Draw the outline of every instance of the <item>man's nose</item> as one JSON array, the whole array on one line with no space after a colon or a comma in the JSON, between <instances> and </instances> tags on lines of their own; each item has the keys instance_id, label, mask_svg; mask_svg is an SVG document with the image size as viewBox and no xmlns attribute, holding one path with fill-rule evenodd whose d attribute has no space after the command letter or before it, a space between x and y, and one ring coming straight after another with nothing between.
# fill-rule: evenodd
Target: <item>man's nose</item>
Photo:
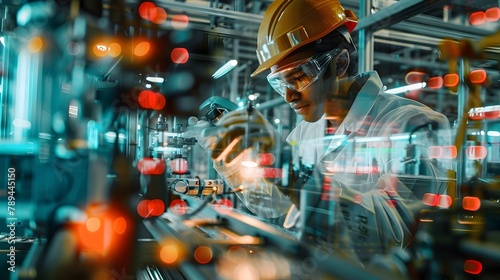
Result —
<instances>
[{"instance_id":1,"label":"man's nose","mask_svg":"<svg viewBox=\"0 0 500 280\"><path fill-rule=\"evenodd\" d=\"M284 98L287 103L291 103L292 102L300 97L300 93L294 90L287 88L286 89L286 90Z\"/></svg>"}]
</instances>

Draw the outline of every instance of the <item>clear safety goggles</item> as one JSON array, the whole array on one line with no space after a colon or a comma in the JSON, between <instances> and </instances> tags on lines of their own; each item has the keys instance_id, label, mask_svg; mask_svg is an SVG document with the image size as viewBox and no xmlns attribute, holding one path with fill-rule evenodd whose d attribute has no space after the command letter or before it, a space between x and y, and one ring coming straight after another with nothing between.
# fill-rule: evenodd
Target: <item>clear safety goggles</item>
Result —
<instances>
[{"instance_id":1,"label":"clear safety goggles","mask_svg":"<svg viewBox=\"0 0 500 280\"><path fill-rule=\"evenodd\" d=\"M302 60L283 66L267 76L267 79L272 88L282 96L285 97L287 87L288 88L297 92L302 91L319 79L326 70L332 58L338 54L341 50L339 49L334 49L334 50L314 56L310 58Z\"/></svg>"}]
</instances>

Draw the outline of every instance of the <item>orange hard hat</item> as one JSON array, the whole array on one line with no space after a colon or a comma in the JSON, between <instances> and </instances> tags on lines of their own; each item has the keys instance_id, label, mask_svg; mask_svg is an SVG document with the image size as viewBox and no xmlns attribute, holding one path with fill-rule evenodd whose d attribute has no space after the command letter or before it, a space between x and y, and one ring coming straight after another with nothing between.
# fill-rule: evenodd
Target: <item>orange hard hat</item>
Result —
<instances>
[{"instance_id":1,"label":"orange hard hat","mask_svg":"<svg viewBox=\"0 0 500 280\"><path fill-rule=\"evenodd\" d=\"M257 35L257 48L256 52L260 65L251 75L253 77L268 69L280 61L293 51L307 44L315 41L323 37L341 26L346 26L350 33L354 29L358 21L357 18L351 10L345 10L338 0L276 0L270 4L265 13Z\"/></svg>"}]
</instances>

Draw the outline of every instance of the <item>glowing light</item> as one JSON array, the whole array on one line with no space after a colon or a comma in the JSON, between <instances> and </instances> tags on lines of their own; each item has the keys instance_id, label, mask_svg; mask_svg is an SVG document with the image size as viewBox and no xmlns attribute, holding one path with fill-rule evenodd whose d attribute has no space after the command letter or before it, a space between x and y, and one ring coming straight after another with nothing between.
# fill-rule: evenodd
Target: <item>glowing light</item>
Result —
<instances>
[{"instance_id":1,"label":"glowing light","mask_svg":"<svg viewBox=\"0 0 500 280\"><path fill-rule=\"evenodd\" d=\"M159 199L148 200L147 206L148 212L149 212L151 216L158 216L162 215L165 211L165 205L163 201Z\"/></svg>"},{"instance_id":2,"label":"glowing light","mask_svg":"<svg viewBox=\"0 0 500 280\"><path fill-rule=\"evenodd\" d=\"M440 195L438 201L437 205L438 207L447 209L448 208L452 205L452 200L451 196L447 195Z\"/></svg>"},{"instance_id":3,"label":"glowing light","mask_svg":"<svg viewBox=\"0 0 500 280\"><path fill-rule=\"evenodd\" d=\"M144 19L150 21L154 13L156 6L154 3L150 2L143 2L139 7L139 15Z\"/></svg>"},{"instance_id":4,"label":"glowing light","mask_svg":"<svg viewBox=\"0 0 500 280\"><path fill-rule=\"evenodd\" d=\"M241 162L241 165L248 168L253 168L258 166L258 165L255 161L249 160L245 160Z\"/></svg>"},{"instance_id":5,"label":"glowing light","mask_svg":"<svg viewBox=\"0 0 500 280\"><path fill-rule=\"evenodd\" d=\"M172 18L172 22L171 22L174 29L182 30L187 28L189 24L189 18L187 15L183 15L179 14L180 15L174 15Z\"/></svg>"},{"instance_id":6,"label":"glowing light","mask_svg":"<svg viewBox=\"0 0 500 280\"><path fill-rule=\"evenodd\" d=\"M443 153L442 158L445 159L455 159L457 156L458 152L456 146L452 145L450 146L443 146Z\"/></svg>"},{"instance_id":7,"label":"glowing light","mask_svg":"<svg viewBox=\"0 0 500 280\"><path fill-rule=\"evenodd\" d=\"M425 193L422 200L423 204L430 206L436 206L438 202L438 195L431 193Z\"/></svg>"},{"instance_id":8,"label":"glowing light","mask_svg":"<svg viewBox=\"0 0 500 280\"><path fill-rule=\"evenodd\" d=\"M14 127L29 129L31 128L31 123L28 121L23 119L15 118L12 123Z\"/></svg>"},{"instance_id":9,"label":"glowing light","mask_svg":"<svg viewBox=\"0 0 500 280\"><path fill-rule=\"evenodd\" d=\"M138 100L140 106L146 109L150 109L154 107L158 102L159 101L158 98L157 94L153 91L149 90L144 90L139 93Z\"/></svg>"},{"instance_id":10,"label":"glowing light","mask_svg":"<svg viewBox=\"0 0 500 280\"><path fill-rule=\"evenodd\" d=\"M470 160L479 160L484 159L487 155L487 148L483 146L468 146L466 150L466 157Z\"/></svg>"},{"instance_id":11,"label":"glowing light","mask_svg":"<svg viewBox=\"0 0 500 280\"><path fill-rule=\"evenodd\" d=\"M482 269L482 263L478 261L474 260L466 260L464 263L464 272L471 274L475 274L476 275L481 273Z\"/></svg>"},{"instance_id":12,"label":"glowing light","mask_svg":"<svg viewBox=\"0 0 500 280\"><path fill-rule=\"evenodd\" d=\"M485 11L486 21L489 22L494 22L499 20L500 18L500 8L498 7L492 7L494 8L490 8Z\"/></svg>"},{"instance_id":13,"label":"glowing light","mask_svg":"<svg viewBox=\"0 0 500 280\"><path fill-rule=\"evenodd\" d=\"M421 83L417 83L409 85L391 89L385 91L385 93L394 94L402 93L420 89L425 87L426 86L426 82L419 82Z\"/></svg>"},{"instance_id":14,"label":"glowing light","mask_svg":"<svg viewBox=\"0 0 500 280\"><path fill-rule=\"evenodd\" d=\"M271 153L261 153L258 155L259 163L259 164L264 165L271 165L275 163L276 157Z\"/></svg>"},{"instance_id":15,"label":"glowing light","mask_svg":"<svg viewBox=\"0 0 500 280\"><path fill-rule=\"evenodd\" d=\"M173 213L181 216L187 213L188 209L188 206L186 201L180 199L176 199L171 202L169 207L170 209Z\"/></svg>"},{"instance_id":16,"label":"glowing light","mask_svg":"<svg viewBox=\"0 0 500 280\"><path fill-rule=\"evenodd\" d=\"M465 196L462 200L462 206L464 210L472 211L476 211L480 208L481 204L481 202L479 198L478 197Z\"/></svg>"},{"instance_id":17,"label":"glowing light","mask_svg":"<svg viewBox=\"0 0 500 280\"><path fill-rule=\"evenodd\" d=\"M154 9L150 19L153 23L157 24L161 24L165 22L167 18L167 13L164 8L159 7L154 8Z\"/></svg>"},{"instance_id":18,"label":"glowing light","mask_svg":"<svg viewBox=\"0 0 500 280\"><path fill-rule=\"evenodd\" d=\"M195 260L199 263L201 264L205 264L209 263L212 259L213 255L212 250L207 246L200 246L196 248L193 255Z\"/></svg>"},{"instance_id":19,"label":"glowing light","mask_svg":"<svg viewBox=\"0 0 500 280\"><path fill-rule=\"evenodd\" d=\"M274 121L275 124L279 124L280 123L280 119L276 118Z\"/></svg>"},{"instance_id":20,"label":"glowing light","mask_svg":"<svg viewBox=\"0 0 500 280\"><path fill-rule=\"evenodd\" d=\"M101 227L101 222L99 218L95 217L90 217L92 218L87 219L86 223L86 227L89 232L94 232L98 231Z\"/></svg>"},{"instance_id":21,"label":"glowing light","mask_svg":"<svg viewBox=\"0 0 500 280\"><path fill-rule=\"evenodd\" d=\"M458 74L454 73L450 73L452 74L446 74L444 77L444 85L447 87L453 87L458 85L460 79L459 78Z\"/></svg>"},{"instance_id":22,"label":"glowing light","mask_svg":"<svg viewBox=\"0 0 500 280\"><path fill-rule=\"evenodd\" d=\"M179 247L174 244L169 244L171 245L167 245L163 246L160 252L160 257L163 262L167 264L172 264L178 261L180 252L179 251Z\"/></svg>"},{"instance_id":23,"label":"glowing light","mask_svg":"<svg viewBox=\"0 0 500 280\"><path fill-rule=\"evenodd\" d=\"M120 44L116 43L112 43L109 45L109 49L108 52L110 56L114 57L118 57L121 53L122 49Z\"/></svg>"},{"instance_id":24,"label":"glowing light","mask_svg":"<svg viewBox=\"0 0 500 280\"><path fill-rule=\"evenodd\" d=\"M43 41L41 37L37 36L35 36L28 41L27 46L28 50L32 53L37 53L41 51L43 47Z\"/></svg>"},{"instance_id":25,"label":"glowing light","mask_svg":"<svg viewBox=\"0 0 500 280\"><path fill-rule=\"evenodd\" d=\"M137 207L137 211L140 217L141 216L143 218L147 218L150 214L148 208L148 206L149 200L142 200L138 203Z\"/></svg>"},{"instance_id":26,"label":"glowing light","mask_svg":"<svg viewBox=\"0 0 500 280\"><path fill-rule=\"evenodd\" d=\"M166 101L165 97L161 94L157 93L156 96L156 105L155 103L152 107L152 109L156 110L160 110L163 109L166 103Z\"/></svg>"},{"instance_id":27,"label":"glowing light","mask_svg":"<svg viewBox=\"0 0 500 280\"><path fill-rule=\"evenodd\" d=\"M119 218L114 219L113 224L112 226L114 231L119 234L123 234L126 231L127 223L125 219L126 218L121 217L117 217Z\"/></svg>"},{"instance_id":28,"label":"glowing light","mask_svg":"<svg viewBox=\"0 0 500 280\"><path fill-rule=\"evenodd\" d=\"M160 159L146 158L142 158L142 159L138 161L137 167L140 173L146 175L162 175L166 168L166 165L164 161Z\"/></svg>"},{"instance_id":29,"label":"glowing light","mask_svg":"<svg viewBox=\"0 0 500 280\"><path fill-rule=\"evenodd\" d=\"M188 168L188 163L186 159L182 158L176 158L171 161L171 165L170 166L174 174L184 174L187 172Z\"/></svg>"},{"instance_id":30,"label":"glowing light","mask_svg":"<svg viewBox=\"0 0 500 280\"><path fill-rule=\"evenodd\" d=\"M469 18L471 24L475 26L480 25L484 23L486 19L486 15L485 12L481 11L479 11L471 14Z\"/></svg>"},{"instance_id":31,"label":"glowing light","mask_svg":"<svg viewBox=\"0 0 500 280\"><path fill-rule=\"evenodd\" d=\"M232 59L228 61L223 65L216 71L212 74L212 78L217 79L221 77L233 69L238 65L238 61L234 59Z\"/></svg>"},{"instance_id":32,"label":"glowing light","mask_svg":"<svg viewBox=\"0 0 500 280\"><path fill-rule=\"evenodd\" d=\"M143 41L136 45L133 52L135 56L141 57L147 55L150 50L151 46L149 42Z\"/></svg>"},{"instance_id":33,"label":"glowing light","mask_svg":"<svg viewBox=\"0 0 500 280\"><path fill-rule=\"evenodd\" d=\"M102 43L98 43L94 45L93 49L92 49L94 54L98 57L103 57L107 54L108 48L107 46Z\"/></svg>"},{"instance_id":34,"label":"glowing light","mask_svg":"<svg viewBox=\"0 0 500 280\"><path fill-rule=\"evenodd\" d=\"M189 52L184 48L176 48L172 50L171 54L171 58L174 63L181 64L185 64L189 59Z\"/></svg>"},{"instance_id":35,"label":"glowing light","mask_svg":"<svg viewBox=\"0 0 500 280\"><path fill-rule=\"evenodd\" d=\"M474 84L481 84L486 80L487 76L486 71L482 69L478 69L470 72L469 77L469 81Z\"/></svg>"},{"instance_id":36,"label":"glowing light","mask_svg":"<svg viewBox=\"0 0 500 280\"><path fill-rule=\"evenodd\" d=\"M432 89L438 89L442 87L444 82L442 77L438 76L439 77L433 77L429 78L428 83L428 87Z\"/></svg>"},{"instance_id":37,"label":"glowing light","mask_svg":"<svg viewBox=\"0 0 500 280\"><path fill-rule=\"evenodd\" d=\"M146 77L146 80L150 82L157 83L162 83L164 82L164 78L163 77L159 77L150 76Z\"/></svg>"}]
</instances>

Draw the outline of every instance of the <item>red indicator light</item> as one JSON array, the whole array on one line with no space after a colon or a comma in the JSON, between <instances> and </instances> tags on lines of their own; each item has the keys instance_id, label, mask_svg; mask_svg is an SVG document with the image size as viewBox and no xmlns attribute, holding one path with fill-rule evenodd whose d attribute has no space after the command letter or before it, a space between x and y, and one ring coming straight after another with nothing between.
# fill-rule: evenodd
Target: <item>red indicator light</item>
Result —
<instances>
[{"instance_id":1,"label":"red indicator light","mask_svg":"<svg viewBox=\"0 0 500 280\"><path fill-rule=\"evenodd\" d=\"M143 2L139 7L139 14L141 17L142 18L146 20L151 21L152 18L155 12L156 5L154 3L150 2Z\"/></svg>"},{"instance_id":2,"label":"red indicator light","mask_svg":"<svg viewBox=\"0 0 500 280\"><path fill-rule=\"evenodd\" d=\"M462 200L462 206L464 210L472 211L476 211L480 208L481 202L479 198L477 197L465 196Z\"/></svg>"},{"instance_id":3,"label":"red indicator light","mask_svg":"<svg viewBox=\"0 0 500 280\"><path fill-rule=\"evenodd\" d=\"M185 29L188 27L189 23L189 17L186 15L174 15L172 19L172 25L174 29Z\"/></svg>"},{"instance_id":4,"label":"red indicator light","mask_svg":"<svg viewBox=\"0 0 500 280\"><path fill-rule=\"evenodd\" d=\"M274 154L270 153L262 153L258 155L259 163L261 165L271 165L275 163L275 158Z\"/></svg>"},{"instance_id":5,"label":"red indicator light","mask_svg":"<svg viewBox=\"0 0 500 280\"><path fill-rule=\"evenodd\" d=\"M479 160L484 159L487 155L487 148L483 146L468 146L466 150L466 157L470 160Z\"/></svg>"},{"instance_id":6,"label":"red indicator light","mask_svg":"<svg viewBox=\"0 0 500 280\"><path fill-rule=\"evenodd\" d=\"M485 70L481 69L477 69L470 72L469 77L469 81L474 84L481 84L486 80L487 76L487 74Z\"/></svg>"},{"instance_id":7,"label":"red indicator light","mask_svg":"<svg viewBox=\"0 0 500 280\"><path fill-rule=\"evenodd\" d=\"M186 159L182 158L176 158L172 160L170 166L174 174L184 174L187 172L188 168L188 163Z\"/></svg>"},{"instance_id":8,"label":"red indicator light","mask_svg":"<svg viewBox=\"0 0 500 280\"><path fill-rule=\"evenodd\" d=\"M188 205L187 205L186 201L180 199L176 199L171 202L169 207L170 209L173 213L181 216L187 213L188 209Z\"/></svg>"},{"instance_id":9,"label":"red indicator light","mask_svg":"<svg viewBox=\"0 0 500 280\"><path fill-rule=\"evenodd\" d=\"M161 24L165 22L167 18L167 13L164 9L160 7L156 7L153 11L152 15L151 16L151 21L156 24Z\"/></svg>"},{"instance_id":10,"label":"red indicator light","mask_svg":"<svg viewBox=\"0 0 500 280\"><path fill-rule=\"evenodd\" d=\"M457 86L459 82L459 78L458 74L446 74L444 77L444 81L443 81L445 86L448 87L452 87Z\"/></svg>"},{"instance_id":11,"label":"red indicator light","mask_svg":"<svg viewBox=\"0 0 500 280\"><path fill-rule=\"evenodd\" d=\"M443 146L443 151L442 158L445 159L455 159L457 156L457 150L456 146L452 145L450 146Z\"/></svg>"},{"instance_id":12,"label":"red indicator light","mask_svg":"<svg viewBox=\"0 0 500 280\"><path fill-rule=\"evenodd\" d=\"M171 58L174 63L181 64L185 64L189 59L189 52L184 48L176 48L172 50L171 54Z\"/></svg>"},{"instance_id":13,"label":"red indicator light","mask_svg":"<svg viewBox=\"0 0 500 280\"><path fill-rule=\"evenodd\" d=\"M488 119L496 119L500 117L500 110L490 110L486 111L485 109L484 114L485 118Z\"/></svg>"},{"instance_id":14,"label":"red indicator light","mask_svg":"<svg viewBox=\"0 0 500 280\"><path fill-rule=\"evenodd\" d=\"M155 199L148 201L147 207L148 211L150 214L150 216L158 216L162 215L165 211L165 205L163 201L159 199Z\"/></svg>"},{"instance_id":15,"label":"red indicator light","mask_svg":"<svg viewBox=\"0 0 500 280\"><path fill-rule=\"evenodd\" d=\"M479 11L471 14L469 19L471 24L475 26L483 24L486 20L486 16L485 12L481 11Z\"/></svg>"},{"instance_id":16,"label":"red indicator light","mask_svg":"<svg viewBox=\"0 0 500 280\"><path fill-rule=\"evenodd\" d=\"M498 7L492 7L494 8L487 9L485 13L487 23L488 22L494 22L499 20L500 18L500 8Z\"/></svg>"},{"instance_id":17,"label":"red indicator light","mask_svg":"<svg viewBox=\"0 0 500 280\"><path fill-rule=\"evenodd\" d=\"M438 195L431 193L425 193L423 197L422 201L425 205L432 206L436 206L438 201Z\"/></svg>"},{"instance_id":18,"label":"red indicator light","mask_svg":"<svg viewBox=\"0 0 500 280\"><path fill-rule=\"evenodd\" d=\"M141 216L143 218L148 218L146 217L150 216L150 211L149 213L148 206L149 200L142 200L138 203L137 207L137 211L140 217Z\"/></svg>"},{"instance_id":19,"label":"red indicator light","mask_svg":"<svg viewBox=\"0 0 500 280\"><path fill-rule=\"evenodd\" d=\"M478 261L474 260L466 260L464 263L464 270L466 273L473 274L480 274L482 270L482 263Z\"/></svg>"},{"instance_id":20,"label":"red indicator light","mask_svg":"<svg viewBox=\"0 0 500 280\"><path fill-rule=\"evenodd\" d=\"M137 167L140 173L146 175L158 175L162 174L165 170L166 166L163 160L159 159L148 158L144 158L138 161Z\"/></svg>"},{"instance_id":21,"label":"red indicator light","mask_svg":"<svg viewBox=\"0 0 500 280\"><path fill-rule=\"evenodd\" d=\"M452 204L452 198L448 195L440 195L438 201L437 206L441 208L449 208Z\"/></svg>"},{"instance_id":22,"label":"red indicator light","mask_svg":"<svg viewBox=\"0 0 500 280\"><path fill-rule=\"evenodd\" d=\"M427 81L427 86L432 89L437 89L442 88L444 83L443 78L438 76L439 77L433 77L429 78L428 83Z\"/></svg>"}]
</instances>

